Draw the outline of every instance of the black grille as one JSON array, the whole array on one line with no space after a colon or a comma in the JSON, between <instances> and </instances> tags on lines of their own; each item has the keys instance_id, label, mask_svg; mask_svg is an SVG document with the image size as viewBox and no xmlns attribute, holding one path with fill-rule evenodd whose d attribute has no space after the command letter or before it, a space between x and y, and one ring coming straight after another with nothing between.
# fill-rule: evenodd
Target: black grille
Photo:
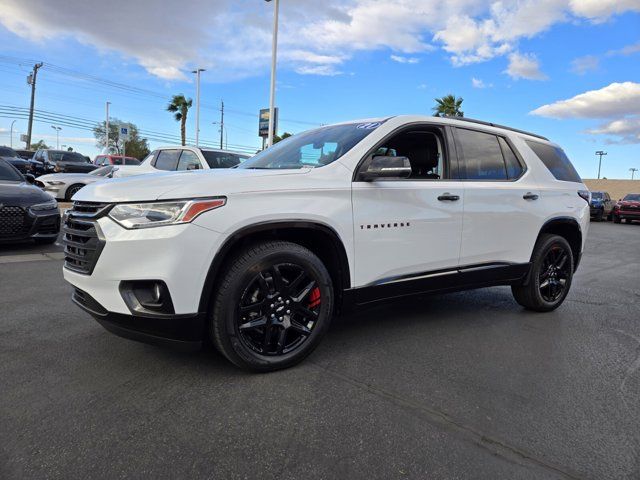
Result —
<instances>
[{"instance_id":1,"label":"black grille","mask_svg":"<svg viewBox=\"0 0 640 480\"><path fill-rule=\"evenodd\" d=\"M81 273L91 275L105 243L96 219L106 214L111 205L105 203L83 202L74 202L73 207L65 213L63 243L64 241L65 268Z\"/></svg>"},{"instance_id":2,"label":"black grille","mask_svg":"<svg viewBox=\"0 0 640 480\"><path fill-rule=\"evenodd\" d=\"M26 221L26 211L24 208L16 206L2 206L0 209L0 237L11 237L24 234L29 230L29 225Z\"/></svg>"}]
</instances>

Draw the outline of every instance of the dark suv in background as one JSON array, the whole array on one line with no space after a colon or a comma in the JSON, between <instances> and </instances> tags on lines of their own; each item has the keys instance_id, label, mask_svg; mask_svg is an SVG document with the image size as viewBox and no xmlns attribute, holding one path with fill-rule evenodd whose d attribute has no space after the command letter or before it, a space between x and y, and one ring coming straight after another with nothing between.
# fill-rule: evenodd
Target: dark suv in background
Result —
<instances>
[{"instance_id":1,"label":"dark suv in background","mask_svg":"<svg viewBox=\"0 0 640 480\"><path fill-rule=\"evenodd\" d=\"M615 203L611 198L608 192L600 191L591 191L590 216L597 221L610 220Z\"/></svg>"},{"instance_id":2,"label":"dark suv in background","mask_svg":"<svg viewBox=\"0 0 640 480\"><path fill-rule=\"evenodd\" d=\"M19 155L13 148L5 146L0 146L0 158L3 159L12 165L17 169L23 174L30 173L31 168L31 164L26 160L20 157Z\"/></svg>"},{"instance_id":3,"label":"dark suv in background","mask_svg":"<svg viewBox=\"0 0 640 480\"><path fill-rule=\"evenodd\" d=\"M62 150L40 149L35 154L31 161L32 167L32 172L36 175L40 175L50 173L89 173L98 167L92 164L88 158L76 152L71 152Z\"/></svg>"}]
</instances>

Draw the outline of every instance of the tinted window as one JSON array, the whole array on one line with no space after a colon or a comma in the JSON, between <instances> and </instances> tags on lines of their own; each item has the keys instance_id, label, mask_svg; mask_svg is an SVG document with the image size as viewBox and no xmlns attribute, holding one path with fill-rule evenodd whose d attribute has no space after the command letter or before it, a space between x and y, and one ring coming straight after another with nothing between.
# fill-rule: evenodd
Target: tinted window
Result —
<instances>
[{"instance_id":1,"label":"tinted window","mask_svg":"<svg viewBox=\"0 0 640 480\"><path fill-rule=\"evenodd\" d=\"M0 147L0 156L7 157L16 157L18 156L16 152L12 148L8 147Z\"/></svg>"},{"instance_id":2,"label":"tinted window","mask_svg":"<svg viewBox=\"0 0 640 480\"><path fill-rule=\"evenodd\" d=\"M24 180L21 174L11 165L7 162L0 159L0 181L13 181L20 182Z\"/></svg>"},{"instance_id":3,"label":"tinted window","mask_svg":"<svg viewBox=\"0 0 640 480\"><path fill-rule=\"evenodd\" d=\"M125 165L140 165L141 162L139 160L131 158L127 158L126 160L125 158Z\"/></svg>"},{"instance_id":4,"label":"tinted window","mask_svg":"<svg viewBox=\"0 0 640 480\"><path fill-rule=\"evenodd\" d=\"M154 165L156 169L170 171L175 170L177 165L180 152L179 150L161 150L158 154Z\"/></svg>"},{"instance_id":5,"label":"tinted window","mask_svg":"<svg viewBox=\"0 0 640 480\"><path fill-rule=\"evenodd\" d=\"M113 158L112 159L112 164L115 165L123 165L123 158L121 157L115 157Z\"/></svg>"},{"instance_id":6,"label":"tinted window","mask_svg":"<svg viewBox=\"0 0 640 480\"><path fill-rule=\"evenodd\" d=\"M505 180L508 178L498 138L494 135L465 129L457 129L456 132L458 143L462 150L466 172L465 179L482 180Z\"/></svg>"},{"instance_id":7,"label":"tinted window","mask_svg":"<svg viewBox=\"0 0 640 480\"><path fill-rule=\"evenodd\" d=\"M240 162L239 156L231 153L211 151L202 150L203 155L208 164L211 169L220 168L230 168L235 166L239 164Z\"/></svg>"},{"instance_id":8,"label":"tinted window","mask_svg":"<svg viewBox=\"0 0 640 480\"><path fill-rule=\"evenodd\" d=\"M504 138L498 137L499 142L501 147L505 162L507 171L507 175L509 179L514 179L519 177L523 172L523 168L512 149Z\"/></svg>"},{"instance_id":9,"label":"tinted window","mask_svg":"<svg viewBox=\"0 0 640 480\"><path fill-rule=\"evenodd\" d=\"M551 145L526 140L527 145L532 149L537 156L544 164L557 180L582 183L582 180L562 149Z\"/></svg>"},{"instance_id":10,"label":"tinted window","mask_svg":"<svg viewBox=\"0 0 640 480\"><path fill-rule=\"evenodd\" d=\"M58 151L49 151L48 153L50 162L56 162L60 161L67 162L77 162L86 163L86 158L82 155L78 153L74 152Z\"/></svg>"},{"instance_id":11,"label":"tinted window","mask_svg":"<svg viewBox=\"0 0 640 480\"><path fill-rule=\"evenodd\" d=\"M640 194L627 194L623 199L623 200L628 201L640 201Z\"/></svg>"},{"instance_id":12,"label":"tinted window","mask_svg":"<svg viewBox=\"0 0 640 480\"><path fill-rule=\"evenodd\" d=\"M202 167L201 163L197 155L190 151L185 150L181 153L178 165L177 170L194 170L201 169Z\"/></svg>"}]
</instances>

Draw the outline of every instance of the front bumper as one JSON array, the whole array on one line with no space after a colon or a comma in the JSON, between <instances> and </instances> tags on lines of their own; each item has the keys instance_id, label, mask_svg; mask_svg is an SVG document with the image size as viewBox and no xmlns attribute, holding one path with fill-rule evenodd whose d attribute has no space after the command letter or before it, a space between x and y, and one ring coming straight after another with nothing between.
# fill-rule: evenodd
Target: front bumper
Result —
<instances>
[{"instance_id":1,"label":"front bumper","mask_svg":"<svg viewBox=\"0 0 640 480\"><path fill-rule=\"evenodd\" d=\"M205 332L205 314L170 315L147 316L116 313L108 311L87 293L76 288L71 300L82 309L90 314L108 331L124 338L157 345L164 346L183 351L194 351L202 348Z\"/></svg>"},{"instance_id":2,"label":"front bumper","mask_svg":"<svg viewBox=\"0 0 640 480\"><path fill-rule=\"evenodd\" d=\"M27 208L19 207L4 207L13 209L20 208L22 211L21 215L16 214L19 212L12 212L11 216L5 215L0 211L0 221L3 223L0 226L0 241L17 241L42 238L45 239L57 238L60 230L60 214L58 209L47 211L39 211L33 212Z\"/></svg>"},{"instance_id":3,"label":"front bumper","mask_svg":"<svg viewBox=\"0 0 640 480\"><path fill-rule=\"evenodd\" d=\"M615 215L622 219L640 220L640 210L619 210L614 212Z\"/></svg>"}]
</instances>

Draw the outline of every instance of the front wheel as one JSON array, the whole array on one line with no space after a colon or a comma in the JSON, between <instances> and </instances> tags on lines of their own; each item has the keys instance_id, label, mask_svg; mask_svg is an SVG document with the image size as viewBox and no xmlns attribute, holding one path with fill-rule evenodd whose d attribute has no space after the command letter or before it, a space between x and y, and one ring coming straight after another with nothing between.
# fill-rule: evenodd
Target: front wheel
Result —
<instances>
[{"instance_id":1,"label":"front wheel","mask_svg":"<svg viewBox=\"0 0 640 480\"><path fill-rule=\"evenodd\" d=\"M67 201L71 201L72 197L81 189L86 185L82 184L74 184L67 189L65 196L65 200Z\"/></svg>"},{"instance_id":2,"label":"front wheel","mask_svg":"<svg viewBox=\"0 0 640 480\"><path fill-rule=\"evenodd\" d=\"M211 322L211 337L216 348L232 362L239 367L262 372L286 368L297 364L314 350L328 329L333 313L334 296L331 278L325 266L314 253L298 244L280 241L270 241L256 244L243 251L230 261L215 294Z\"/></svg>"},{"instance_id":3,"label":"front wheel","mask_svg":"<svg viewBox=\"0 0 640 480\"><path fill-rule=\"evenodd\" d=\"M534 251L529 279L526 285L512 285L512 292L516 301L525 308L536 311L543 312L554 310L560 306L568 294L572 281L574 262L572 250L566 239L557 235L545 234L539 238Z\"/></svg>"}]
</instances>

